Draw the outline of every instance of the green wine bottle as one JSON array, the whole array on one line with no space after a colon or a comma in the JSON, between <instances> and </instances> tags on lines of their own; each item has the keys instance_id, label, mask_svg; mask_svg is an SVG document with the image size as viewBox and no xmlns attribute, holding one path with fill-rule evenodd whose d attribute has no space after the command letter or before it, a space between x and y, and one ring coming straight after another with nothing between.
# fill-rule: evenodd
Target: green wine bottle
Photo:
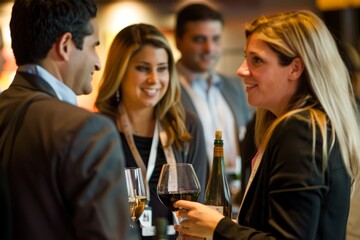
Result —
<instances>
[{"instance_id":1,"label":"green wine bottle","mask_svg":"<svg viewBox=\"0 0 360 240\"><path fill-rule=\"evenodd\" d=\"M168 222L166 218L162 217L156 219L156 234L154 240L168 240L169 238L167 234L167 228Z\"/></svg>"},{"instance_id":2,"label":"green wine bottle","mask_svg":"<svg viewBox=\"0 0 360 240\"><path fill-rule=\"evenodd\" d=\"M216 210L225 216L231 218L232 212L231 193L228 185L227 178L224 165L224 156L222 135L222 131L216 131L215 134L214 146L213 157L213 161L210 176L207 185L205 193L205 204Z\"/></svg>"}]
</instances>

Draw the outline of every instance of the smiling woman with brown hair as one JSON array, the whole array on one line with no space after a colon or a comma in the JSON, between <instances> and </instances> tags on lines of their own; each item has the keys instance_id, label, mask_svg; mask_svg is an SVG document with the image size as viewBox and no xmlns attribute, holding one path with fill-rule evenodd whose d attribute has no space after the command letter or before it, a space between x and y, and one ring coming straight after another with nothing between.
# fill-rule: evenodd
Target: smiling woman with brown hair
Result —
<instances>
[{"instance_id":1,"label":"smiling woman with brown hair","mask_svg":"<svg viewBox=\"0 0 360 240\"><path fill-rule=\"evenodd\" d=\"M176 162L192 164L202 186L206 185L206 165L207 161L202 127L198 118L194 115L185 111L180 101L180 87L170 46L165 37L158 29L151 25L145 24L133 24L121 30L111 44L98 96L96 100L96 106L100 112L108 116L116 122L125 152L126 167L140 167L148 189L148 207L145 211L150 216L149 230L157 218L165 217L172 226L173 223L173 214L160 202L156 191L161 169L163 164ZM155 231L142 231L143 239L152 239ZM172 232L170 239L176 239L175 231ZM202 192L199 201L203 199L204 188Z\"/></svg>"}]
</instances>

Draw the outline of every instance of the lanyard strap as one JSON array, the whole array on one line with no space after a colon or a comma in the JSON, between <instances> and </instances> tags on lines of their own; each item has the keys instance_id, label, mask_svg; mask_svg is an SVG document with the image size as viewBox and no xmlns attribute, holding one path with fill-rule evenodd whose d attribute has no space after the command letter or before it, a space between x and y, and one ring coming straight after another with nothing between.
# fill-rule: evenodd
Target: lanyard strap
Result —
<instances>
[{"instance_id":1,"label":"lanyard strap","mask_svg":"<svg viewBox=\"0 0 360 240\"><path fill-rule=\"evenodd\" d=\"M166 132L162 129L158 120L156 120L155 128L153 136L151 148L149 157L148 162L148 166L146 167L142 158L136 146L132 133L130 129L130 122L127 113L121 103L119 106L119 111L120 119L117 120L118 127L123 130L125 137L136 163L141 169L142 174L147 193L147 198L150 202L150 195L149 182L152 174L154 170L156 161L158 144L159 144L159 136L163 147L165 156L167 163L176 163L175 158L173 150L171 146L165 147L167 140L167 136Z\"/></svg>"},{"instance_id":2,"label":"lanyard strap","mask_svg":"<svg viewBox=\"0 0 360 240\"><path fill-rule=\"evenodd\" d=\"M174 154L174 152L171 146L167 146L166 148L167 140L167 135L165 131L163 130L161 126L160 127L160 138L163 149L167 163L170 164L175 164L176 162Z\"/></svg>"}]
</instances>

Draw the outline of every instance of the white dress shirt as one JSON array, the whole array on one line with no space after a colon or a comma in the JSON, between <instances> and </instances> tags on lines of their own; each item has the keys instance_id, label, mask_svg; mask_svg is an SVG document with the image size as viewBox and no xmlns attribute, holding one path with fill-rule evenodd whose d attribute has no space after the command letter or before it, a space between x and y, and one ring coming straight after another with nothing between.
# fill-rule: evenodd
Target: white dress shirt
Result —
<instances>
[{"instance_id":1,"label":"white dress shirt","mask_svg":"<svg viewBox=\"0 0 360 240\"><path fill-rule=\"evenodd\" d=\"M69 87L59 80L46 70L40 66L35 64L25 64L27 65L22 65L18 67L18 72L24 72L35 75L39 77L49 84L52 89L53 89L57 96L60 100L71 104L77 106L77 97L75 93Z\"/></svg>"}]
</instances>

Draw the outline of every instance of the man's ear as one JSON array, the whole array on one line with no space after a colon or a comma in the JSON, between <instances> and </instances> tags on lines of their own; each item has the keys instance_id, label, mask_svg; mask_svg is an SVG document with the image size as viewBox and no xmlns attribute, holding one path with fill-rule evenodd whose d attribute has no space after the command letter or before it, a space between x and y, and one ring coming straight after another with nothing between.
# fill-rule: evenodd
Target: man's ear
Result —
<instances>
[{"instance_id":1,"label":"man's ear","mask_svg":"<svg viewBox=\"0 0 360 240\"><path fill-rule=\"evenodd\" d=\"M67 32L62 35L61 35L56 43L56 45L57 51L60 57L65 60L68 61L70 57L70 51L73 46L72 43L72 34L68 32Z\"/></svg>"},{"instance_id":2,"label":"man's ear","mask_svg":"<svg viewBox=\"0 0 360 240\"><path fill-rule=\"evenodd\" d=\"M293 59L290 65L291 65L289 76L289 79L292 80L300 78L300 77L304 70L304 64L302 60L301 59L297 57L298 58Z\"/></svg>"}]
</instances>

